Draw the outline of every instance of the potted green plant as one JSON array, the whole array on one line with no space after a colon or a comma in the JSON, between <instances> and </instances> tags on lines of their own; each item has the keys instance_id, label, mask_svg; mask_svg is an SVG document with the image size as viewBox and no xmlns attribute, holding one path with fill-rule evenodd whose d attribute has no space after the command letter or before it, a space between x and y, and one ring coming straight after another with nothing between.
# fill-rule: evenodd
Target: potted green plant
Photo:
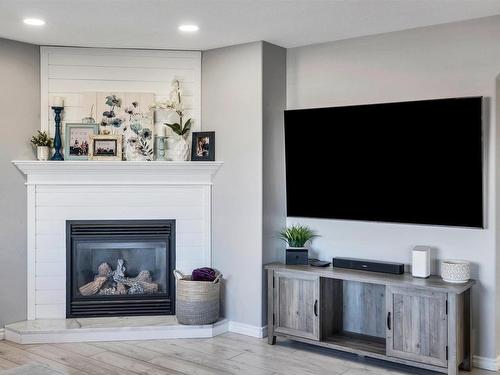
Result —
<instances>
[{"instance_id":1,"label":"potted green plant","mask_svg":"<svg viewBox=\"0 0 500 375\"><path fill-rule=\"evenodd\" d=\"M44 130L43 132L39 130L36 135L33 136L30 141L36 148L37 160L44 161L48 160L50 153L50 149L53 144L53 139L49 137L47 133Z\"/></svg>"},{"instance_id":2,"label":"potted green plant","mask_svg":"<svg viewBox=\"0 0 500 375\"><path fill-rule=\"evenodd\" d=\"M307 226L299 225L292 225L282 230L279 234L279 238L287 244L286 255L286 264L301 264L308 265L308 250L306 245L319 235L313 230Z\"/></svg>"}]
</instances>

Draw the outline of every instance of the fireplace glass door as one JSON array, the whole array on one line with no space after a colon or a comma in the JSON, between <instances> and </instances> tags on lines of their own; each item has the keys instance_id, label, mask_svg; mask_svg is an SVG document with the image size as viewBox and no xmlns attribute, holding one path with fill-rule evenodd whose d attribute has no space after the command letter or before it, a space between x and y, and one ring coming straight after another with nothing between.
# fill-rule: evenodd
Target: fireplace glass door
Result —
<instances>
[{"instance_id":1,"label":"fireplace glass door","mask_svg":"<svg viewBox=\"0 0 500 375\"><path fill-rule=\"evenodd\" d=\"M68 290L67 317L96 316L110 316L174 314L174 281L172 275L174 267L175 243L173 239L174 222L170 220L162 221L139 220L141 221L68 221L68 280L70 281Z\"/></svg>"},{"instance_id":2,"label":"fireplace glass door","mask_svg":"<svg viewBox=\"0 0 500 375\"><path fill-rule=\"evenodd\" d=\"M165 294L167 286L166 277L167 267L167 242L150 242L146 241L134 242L112 241L107 242L81 241L76 243L74 262L76 266L73 275L73 293L78 296L134 296L158 294Z\"/></svg>"}]
</instances>

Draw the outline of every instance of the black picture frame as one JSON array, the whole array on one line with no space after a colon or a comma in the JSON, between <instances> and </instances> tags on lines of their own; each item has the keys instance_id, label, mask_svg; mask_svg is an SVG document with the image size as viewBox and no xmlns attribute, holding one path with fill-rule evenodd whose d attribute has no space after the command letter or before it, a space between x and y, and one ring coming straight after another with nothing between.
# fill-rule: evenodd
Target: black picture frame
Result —
<instances>
[{"instance_id":1,"label":"black picture frame","mask_svg":"<svg viewBox=\"0 0 500 375\"><path fill-rule=\"evenodd\" d=\"M215 131L209 131L207 132L193 132L192 135L191 160L194 161L215 161ZM198 147L198 143L201 138L206 138L206 145L200 153L200 148ZM206 151L206 155L201 155L205 153Z\"/></svg>"}]
</instances>

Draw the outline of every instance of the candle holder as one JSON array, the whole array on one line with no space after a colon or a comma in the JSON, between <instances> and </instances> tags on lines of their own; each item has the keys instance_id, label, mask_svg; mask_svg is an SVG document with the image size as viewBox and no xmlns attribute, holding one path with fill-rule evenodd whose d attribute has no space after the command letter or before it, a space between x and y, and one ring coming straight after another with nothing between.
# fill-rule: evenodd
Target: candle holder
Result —
<instances>
[{"instance_id":1,"label":"candle holder","mask_svg":"<svg viewBox=\"0 0 500 375\"><path fill-rule=\"evenodd\" d=\"M166 137L164 136L155 136L155 160L158 161L166 161L165 154L165 145Z\"/></svg>"},{"instance_id":2,"label":"candle holder","mask_svg":"<svg viewBox=\"0 0 500 375\"><path fill-rule=\"evenodd\" d=\"M62 143L61 138L61 113L65 107L53 106L51 107L55 114L55 131L54 144L55 152L53 156L52 156L50 160L56 161L60 161L64 160L64 158L61 152Z\"/></svg>"}]
</instances>

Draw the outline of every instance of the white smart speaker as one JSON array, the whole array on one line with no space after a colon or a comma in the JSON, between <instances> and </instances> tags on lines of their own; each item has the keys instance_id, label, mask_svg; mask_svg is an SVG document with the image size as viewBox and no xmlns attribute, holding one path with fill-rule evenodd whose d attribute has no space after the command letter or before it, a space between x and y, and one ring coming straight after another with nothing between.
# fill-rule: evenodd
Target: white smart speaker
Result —
<instances>
[{"instance_id":1,"label":"white smart speaker","mask_svg":"<svg viewBox=\"0 0 500 375\"><path fill-rule=\"evenodd\" d=\"M412 252L412 277L426 278L430 276L430 246L415 246Z\"/></svg>"}]
</instances>

